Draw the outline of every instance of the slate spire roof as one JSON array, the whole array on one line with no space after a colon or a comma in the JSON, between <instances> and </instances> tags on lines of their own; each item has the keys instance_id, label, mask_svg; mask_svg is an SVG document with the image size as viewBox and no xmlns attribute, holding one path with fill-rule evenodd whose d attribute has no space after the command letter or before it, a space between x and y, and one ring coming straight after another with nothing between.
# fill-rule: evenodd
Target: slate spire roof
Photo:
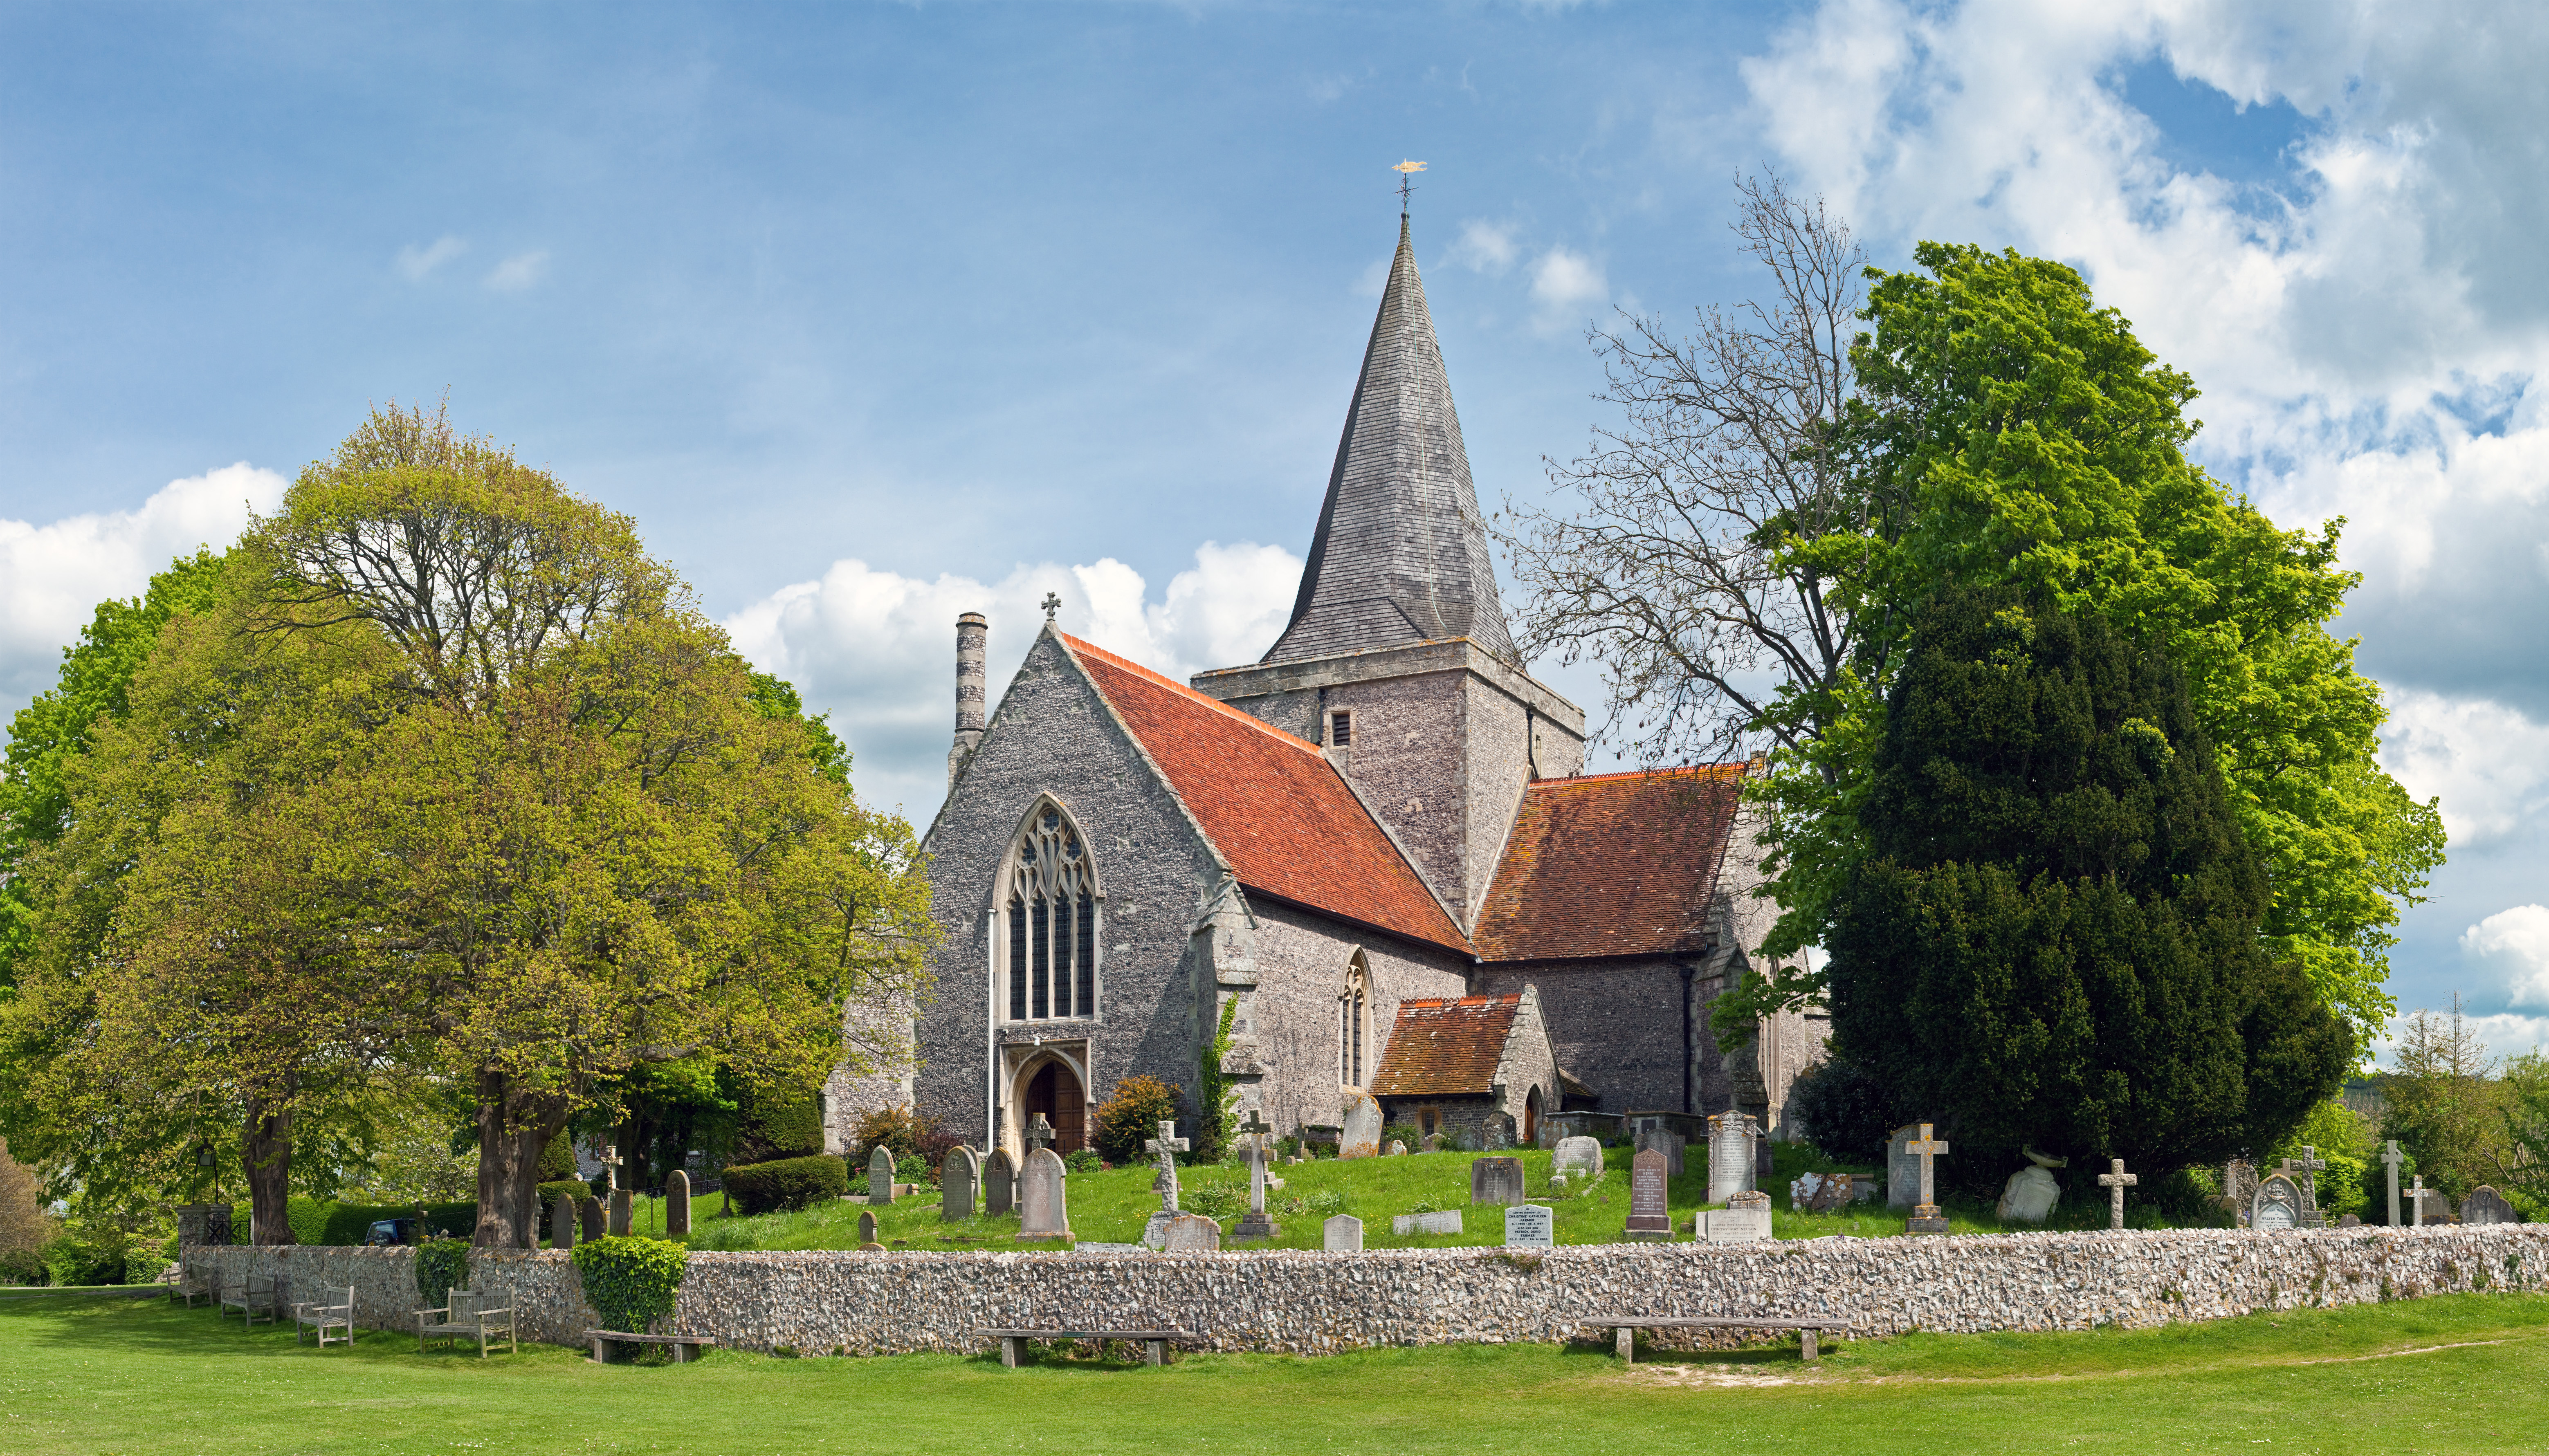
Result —
<instances>
[{"instance_id":1,"label":"slate spire roof","mask_svg":"<svg viewBox=\"0 0 2549 1456\"><path fill-rule=\"evenodd\" d=\"M1263 662L1275 663L1448 638L1466 637L1495 657L1511 662L1516 655L1501 604L1456 411L1413 252L1405 215L1401 234L1343 433L1290 622Z\"/></svg>"}]
</instances>

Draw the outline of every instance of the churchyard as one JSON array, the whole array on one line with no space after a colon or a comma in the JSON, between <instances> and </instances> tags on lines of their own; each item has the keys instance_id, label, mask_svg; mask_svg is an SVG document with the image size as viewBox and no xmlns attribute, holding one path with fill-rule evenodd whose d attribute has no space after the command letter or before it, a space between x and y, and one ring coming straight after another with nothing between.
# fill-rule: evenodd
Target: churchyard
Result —
<instances>
[{"instance_id":1,"label":"churchyard","mask_svg":"<svg viewBox=\"0 0 2549 1456\"><path fill-rule=\"evenodd\" d=\"M1789 1349L1683 1355L1645 1352L1630 1370L1592 1344L1398 1348L1319 1358L1195 1354L1158 1371L1121 1360L1044 1358L1012 1372L991 1355L794 1360L722 1350L683 1367L593 1366L574 1350L525 1345L518 1357L481 1362L470 1352L418 1357L411 1339L365 1331L352 1348L296 1346L288 1330L240 1328L158 1301L0 1298L0 1344L11 1356L0 1394L0 1443L25 1456L193 1453L218 1429L224 1451L418 1453L486 1450L856 1453L908 1437L964 1449L1188 1450L1206 1431L1214 1449L1241 1453L1386 1449L1411 1453L1654 1445L1658 1440L1862 1452L1953 1450L1987 1428L1995 1441L2102 1450L2506 1451L2532 1447L2549 1423L2549 1297L2490 1295L2258 1317L2138 1331L1910 1337L1844 1343L1805 1368Z\"/></svg>"}]
</instances>

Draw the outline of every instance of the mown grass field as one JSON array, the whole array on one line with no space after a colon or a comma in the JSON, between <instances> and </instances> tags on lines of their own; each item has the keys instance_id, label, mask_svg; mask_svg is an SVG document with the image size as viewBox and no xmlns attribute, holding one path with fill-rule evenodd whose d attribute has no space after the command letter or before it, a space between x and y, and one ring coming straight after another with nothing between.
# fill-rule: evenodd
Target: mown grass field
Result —
<instances>
[{"instance_id":1,"label":"mown grass field","mask_svg":"<svg viewBox=\"0 0 2549 1456\"><path fill-rule=\"evenodd\" d=\"M2474 1296L2137 1331L1906 1338L1841 1345L1806 1368L1789 1342L1723 1355L1645 1355L1631 1371L1592 1346L1427 1347L1319 1358L1190 1355L1166 1368L1050 1359L1010 1372L990 1355L790 1360L718 1351L695 1366L596 1367L572 1351L540 1346L482 1362L472 1352L418 1355L413 1338L367 1331L352 1349L296 1346L291 1335L154 1302L67 1297L0 1302L0 1450L32 1456L219 1453L682 1452L687 1456L784 1456L884 1451L1147 1453L1676 1451L1954 1452L1971 1449L2332 1453L2525 1452L2549 1448L2549 1297Z\"/></svg>"}]
</instances>

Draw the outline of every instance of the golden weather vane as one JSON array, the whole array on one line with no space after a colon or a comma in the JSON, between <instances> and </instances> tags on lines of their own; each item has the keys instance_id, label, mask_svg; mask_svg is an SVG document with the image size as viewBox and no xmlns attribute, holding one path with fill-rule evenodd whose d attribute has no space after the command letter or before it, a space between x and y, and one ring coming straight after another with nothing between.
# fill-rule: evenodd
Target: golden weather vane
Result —
<instances>
[{"instance_id":1,"label":"golden weather vane","mask_svg":"<svg viewBox=\"0 0 2549 1456\"><path fill-rule=\"evenodd\" d=\"M1412 181L1413 174L1425 171L1428 164L1422 161L1403 160L1391 169L1401 174L1401 181L1397 189L1402 201L1402 216L1407 212L1409 196L1414 189Z\"/></svg>"}]
</instances>

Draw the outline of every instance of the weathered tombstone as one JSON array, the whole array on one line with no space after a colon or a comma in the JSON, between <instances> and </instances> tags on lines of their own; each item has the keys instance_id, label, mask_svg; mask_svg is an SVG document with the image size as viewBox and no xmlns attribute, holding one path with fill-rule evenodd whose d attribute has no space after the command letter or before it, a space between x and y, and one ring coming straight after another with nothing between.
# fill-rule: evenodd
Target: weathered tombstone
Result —
<instances>
[{"instance_id":1,"label":"weathered tombstone","mask_svg":"<svg viewBox=\"0 0 2549 1456\"><path fill-rule=\"evenodd\" d=\"M2399 1169L2405 1157L2395 1139L2387 1139L2379 1158L2385 1165L2386 1176L2388 1227L2400 1227L2400 1186Z\"/></svg>"},{"instance_id":2,"label":"weathered tombstone","mask_svg":"<svg viewBox=\"0 0 2549 1456\"><path fill-rule=\"evenodd\" d=\"M1244 1239L1270 1239L1280 1235L1280 1228L1269 1218L1265 1205L1268 1183L1266 1137L1273 1132L1252 1107L1245 1122L1238 1130L1244 1141L1250 1169L1250 1209L1235 1226L1232 1236Z\"/></svg>"},{"instance_id":3,"label":"weathered tombstone","mask_svg":"<svg viewBox=\"0 0 2549 1456\"><path fill-rule=\"evenodd\" d=\"M2251 1228L2263 1230L2283 1230L2302 1227L2303 1200L2300 1188L2289 1176L2279 1172L2267 1176L2259 1182L2249 1221Z\"/></svg>"},{"instance_id":4,"label":"weathered tombstone","mask_svg":"<svg viewBox=\"0 0 2549 1456\"><path fill-rule=\"evenodd\" d=\"M1445 1141L1444 1136L1440 1134L1429 1134L1422 1138L1420 1143L1420 1150L1426 1153L1432 1153L1441 1150Z\"/></svg>"},{"instance_id":5,"label":"weathered tombstone","mask_svg":"<svg viewBox=\"0 0 2549 1456\"><path fill-rule=\"evenodd\" d=\"M985 1164L985 1211L988 1216L1001 1216L1012 1212L1014 1205L1014 1166L1006 1147L992 1149Z\"/></svg>"},{"instance_id":6,"label":"weathered tombstone","mask_svg":"<svg viewBox=\"0 0 2549 1456\"><path fill-rule=\"evenodd\" d=\"M1918 1138L1906 1142L1905 1147L1919 1162L1919 1187L1920 1199L1907 1223L1907 1233L1944 1233L1948 1231L1948 1222L1935 1200L1935 1158L1950 1152L1950 1143L1934 1138L1931 1124L1920 1124Z\"/></svg>"},{"instance_id":7,"label":"weathered tombstone","mask_svg":"<svg viewBox=\"0 0 2549 1456\"><path fill-rule=\"evenodd\" d=\"M609 1233L615 1236L624 1236L630 1233L632 1226L632 1212L629 1189L614 1189L611 1195L609 1210Z\"/></svg>"},{"instance_id":8,"label":"weathered tombstone","mask_svg":"<svg viewBox=\"0 0 2549 1456\"><path fill-rule=\"evenodd\" d=\"M1525 1200L1526 1192L1523 1164L1517 1156L1486 1156L1473 1159L1470 1169L1470 1204L1521 1205Z\"/></svg>"},{"instance_id":9,"label":"weathered tombstone","mask_svg":"<svg viewBox=\"0 0 2549 1456\"><path fill-rule=\"evenodd\" d=\"M1341 1214L1327 1219L1323 1225L1323 1250L1329 1252L1361 1252L1364 1248L1364 1227L1362 1221L1354 1216Z\"/></svg>"},{"instance_id":10,"label":"weathered tombstone","mask_svg":"<svg viewBox=\"0 0 2549 1456\"><path fill-rule=\"evenodd\" d=\"M2314 1172L2326 1169L2327 1161L2316 1156L2314 1145L2304 1144L2301 1159L2287 1160L2287 1169L2300 1171L2303 1200L2304 1224L2309 1227L2323 1227L2324 1220L2315 1197Z\"/></svg>"},{"instance_id":11,"label":"weathered tombstone","mask_svg":"<svg viewBox=\"0 0 2549 1456\"><path fill-rule=\"evenodd\" d=\"M1658 1124L1650 1123L1639 1126L1632 1138L1632 1152L1657 1150L1667 1157L1667 1171L1670 1176L1681 1176L1685 1173L1687 1138Z\"/></svg>"},{"instance_id":12,"label":"weathered tombstone","mask_svg":"<svg viewBox=\"0 0 2549 1456\"><path fill-rule=\"evenodd\" d=\"M1380 1107L1368 1093L1349 1093L1344 1106L1338 1157L1357 1158L1378 1155L1379 1138L1383 1125Z\"/></svg>"},{"instance_id":13,"label":"weathered tombstone","mask_svg":"<svg viewBox=\"0 0 2549 1456\"><path fill-rule=\"evenodd\" d=\"M1769 1240L1772 1236L1770 1198L1765 1192L1750 1191L1734 1194L1727 1209L1704 1211L1694 1220L1694 1233L1703 1240L1714 1243L1732 1243Z\"/></svg>"},{"instance_id":14,"label":"weathered tombstone","mask_svg":"<svg viewBox=\"0 0 2549 1456\"><path fill-rule=\"evenodd\" d=\"M1650 1150L1634 1154L1631 1169L1631 1209L1625 1227L1628 1241L1669 1241L1672 1237L1672 1225L1668 1211L1666 1159L1660 1151Z\"/></svg>"},{"instance_id":15,"label":"weathered tombstone","mask_svg":"<svg viewBox=\"0 0 2549 1456\"><path fill-rule=\"evenodd\" d=\"M875 1213L864 1210L859 1215L857 1226L859 1242L863 1245L877 1243L879 1235L879 1226Z\"/></svg>"},{"instance_id":16,"label":"weathered tombstone","mask_svg":"<svg viewBox=\"0 0 2549 1456\"><path fill-rule=\"evenodd\" d=\"M1499 1151L1516 1146L1518 1141L1513 1116L1504 1112L1491 1112L1481 1121L1480 1141L1483 1150Z\"/></svg>"},{"instance_id":17,"label":"weathered tombstone","mask_svg":"<svg viewBox=\"0 0 2549 1456\"><path fill-rule=\"evenodd\" d=\"M1598 1179L1604 1172L1604 1155L1601 1143L1591 1137L1575 1136L1560 1138L1556 1146L1552 1164L1554 1172L1580 1173Z\"/></svg>"},{"instance_id":18,"label":"weathered tombstone","mask_svg":"<svg viewBox=\"0 0 2549 1456\"><path fill-rule=\"evenodd\" d=\"M1907 1124L1889 1134L1887 1141L1887 1200L1889 1208L1911 1208L1919 1202L1920 1160L1908 1150L1908 1143L1919 1137L1919 1127Z\"/></svg>"},{"instance_id":19,"label":"weathered tombstone","mask_svg":"<svg viewBox=\"0 0 2549 1456\"><path fill-rule=\"evenodd\" d=\"M2232 1210L2240 1227L2248 1227L2252 1216L2258 1185L2256 1169L2245 1160L2234 1158L2225 1164L2222 1183L2222 1201Z\"/></svg>"},{"instance_id":20,"label":"weathered tombstone","mask_svg":"<svg viewBox=\"0 0 2549 1456\"><path fill-rule=\"evenodd\" d=\"M942 1200L942 1220L969 1220L975 1217L977 1186L979 1179L979 1161L970 1147L959 1144L949 1149L942 1162L941 1180Z\"/></svg>"},{"instance_id":21,"label":"weathered tombstone","mask_svg":"<svg viewBox=\"0 0 2549 1456\"><path fill-rule=\"evenodd\" d=\"M2068 1159L2052 1157L2028 1148L2024 1150L2030 1165L2011 1176L1996 1207L1996 1216L2004 1222L2043 1224L2058 1202L2061 1188L2049 1169L2067 1166Z\"/></svg>"},{"instance_id":22,"label":"weathered tombstone","mask_svg":"<svg viewBox=\"0 0 2549 1456\"><path fill-rule=\"evenodd\" d=\"M573 1201L564 1195L553 1201L550 1216L549 1239L551 1248L559 1250L571 1249L575 1245L576 1219Z\"/></svg>"},{"instance_id":23,"label":"weathered tombstone","mask_svg":"<svg viewBox=\"0 0 2549 1456\"><path fill-rule=\"evenodd\" d=\"M1729 1111L1709 1118L1709 1145L1708 1200L1713 1203L1723 1202L1734 1193L1750 1189L1754 1180L1753 1139L1759 1137L1759 1127L1749 1115Z\"/></svg>"},{"instance_id":24,"label":"weathered tombstone","mask_svg":"<svg viewBox=\"0 0 2549 1456\"><path fill-rule=\"evenodd\" d=\"M896 1166L893 1153L887 1146L880 1144L872 1150L868 1160L868 1187L869 1201L872 1205L891 1204L895 1201L895 1178Z\"/></svg>"},{"instance_id":25,"label":"weathered tombstone","mask_svg":"<svg viewBox=\"0 0 2549 1456\"><path fill-rule=\"evenodd\" d=\"M1018 1195L1021 1225L1018 1240L1067 1239L1073 1238L1068 1220L1065 1190L1066 1170L1060 1157L1048 1147L1039 1146L1030 1153L1019 1180Z\"/></svg>"},{"instance_id":26,"label":"weathered tombstone","mask_svg":"<svg viewBox=\"0 0 2549 1456\"><path fill-rule=\"evenodd\" d=\"M1392 1230L1395 1236L1407 1236L1411 1234L1459 1234L1463 1232L1463 1214L1460 1210L1393 1216Z\"/></svg>"},{"instance_id":27,"label":"weathered tombstone","mask_svg":"<svg viewBox=\"0 0 2549 1456\"><path fill-rule=\"evenodd\" d=\"M691 1191L687 1172L677 1168L667 1175L665 1193L665 1228L668 1235L683 1236L691 1232Z\"/></svg>"},{"instance_id":28,"label":"weathered tombstone","mask_svg":"<svg viewBox=\"0 0 2549 1456\"><path fill-rule=\"evenodd\" d=\"M1833 1212L1846 1205L1859 1196L1859 1185L1854 1175L1845 1172L1820 1173L1808 1171L1791 1183L1791 1206L1795 1211L1822 1214Z\"/></svg>"},{"instance_id":29,"label":"weathered tombstone","mask_svg":"<svg viewBox=\"0 0 2549 1456\"><path fill-rule=\"evenodd\" d=\"M1388 1144L1383 1155L1396 1156L1407 1155L1408 1149L1404 1141L1399 1139L1392 1139Z\"/></svg>"},{"instance_id":30,"label":"weathered tombstone","mask_svg":"<svg viewBox=\"0 0 2549 1456\"><path fill-rule=\"evenodd\" d=\"M1162 1208L1150 1216L1141 1240L1146 1247L1165 1250L1169 1225L1180 1214L1180 1192L1175 1153L1190 1149L1190 1139L1175 1138L1175 1122L1164 1119L1159 1125L1159 1137L1145 1140L1145 1150L1153 1153L1158 1165L1153 1189L1162 1196Z\"/></svg>"},{"instance_id":31,"label":"weathered tombstone","mask_svg":"<svg viewBox=\"0 0 2549 1456\"><path fill-rule=\"evenodd\" d=\"M2349 1213L2340 1217L2337 1227L2341 1228L2347 1228L2359 1227L2360 1223L2358 1216Z\"/></svg>"},{"instance_id":32,"label":"weathered tombstone","mask_svg":"<svg viewBox=\"0 0 2549 1456\"><path fill-rule=\"evenodd\" d=\"M1504 1243L1508 1247L1554 1247L1554 1212L1545 1206L1523 1204L1507 1207L1504 1212L1505 1233Z\"/></svg>"},{"instance_id":33,"label":"weathered tombstone","mask_svg":"<svg viewBox=\"0 0 2549 1456\"><path fill-rule=\"evenodd\" d=\"M591 1241L605 1236L606 1230L605 1216L600 1201L588 1195L577 1203L580 1224L579 1236L581 1241Z\"/></svg>"},{"instance_id":34,"label":"weathered tombstone","mask_svg":"<svg viewBox=\"0 0 2549 1456\"><path fill-rule=\"evenodd\" d=\"M1222 1230L1215 1221L1198 1214L1180 1213L1169 1220L1165 1229L1162 1247L1164 1252L1210 1252L1220 1250Z\"/></svg>"},{"instance_id":35,"label":"weathered tombstone","mask_svg":"<svg viewBox=\"0 0 2549 1456\"><path fill-rule=\"evenodd\" d=\"M2111 1191L2111 1230L2122 1230L2124 1227L2124 1188L2138 1184L2137 1175L2125 1172L2124 1159L2111 1157L2111 1172L2099 1175L2098 1182Z\"/></svg>"},{"instance_id":36,"label":"weathered tombstone","mask_svg":"<svg viewBox=\"0 0 2549 1456\"><path fill-rule=\"evenodd\" d=\"M2519 1222L2519 1215L2510 1203L2491 1186L2484 1185L2472 1191L2462 1203L2461 1222L2468 1226L2512 1224Z\"/></svg>"}]
</instances>

